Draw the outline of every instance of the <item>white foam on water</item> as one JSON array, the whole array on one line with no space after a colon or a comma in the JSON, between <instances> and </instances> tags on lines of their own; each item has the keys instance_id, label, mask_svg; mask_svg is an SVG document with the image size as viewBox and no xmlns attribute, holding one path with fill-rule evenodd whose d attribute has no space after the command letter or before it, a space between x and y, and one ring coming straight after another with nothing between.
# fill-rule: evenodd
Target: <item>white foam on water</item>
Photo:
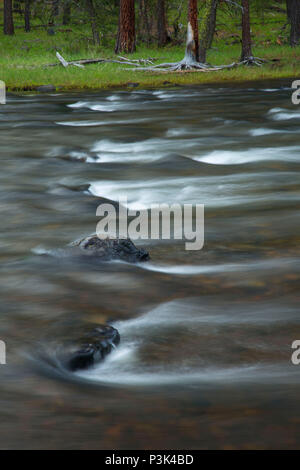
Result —
<instances>
[{"instance_id":1,"label":"white foam on water","mask_svg":"<svg viewBox=\"0 0 300 470\"><path fill-rule=\"evenodd\" d=\"M91 183L89 188L89 192L96 196L104 197L108 199L115 200L127 198L128 202L127 205L129 209L141 210L149 208L153 205L157 205L166 201L170 203L175 202L181 202L194 199L196 195L194 192L199 184L198 178L166 178L141 181L103 181Z\"/></svg>"},{"instance_id":2,"label":"white foam on water","mask_svg":"<svg viewBox=\"0 0 300 470\"><path fill-rule=\"evenodd\" d=\"M283 268L287 265L298 264L292 259L288 259L279 258L277 259L273 259L262 261L258 261L251 263L232 263L208 265L177 265L173 266L167 265L164 266L151 263L141 263L138 265L141 269L168 274L188 276L194 275L216 273L240 272L255 271L259 270L260 274L264 269L278 269Z\"/></svg>"},{"instance_id":3,"label":"white foam on water","mask_svg":"<svg viewBox=\"0 0 300 470\"><path fill-rule=\"evenodd\" d=\"M117 142L106 139L96 142L90 150L101 154L102 160L104 162L129 162L133 161L144 162L151 162L164 157L173 152L176 153L179 147L186 149L184 150L191 149L199 144L198 140L190 141L175 139L177 140L167 139L163 140L158 138L147 139L147 140L131 142Z\"/></svg>"},{"instance_id":4,"label":"white foam on water","mask_svg":"<svg viewBox=\"0 0 300 470\"><path fill-rule=\"evenodd\" d=\"M292 89L289 87L280 87L282 88L276 88L262 89L259 91L270 93L275 92L288 91Z\"/></svg>"},{"instance_id":5,"label":"white foam on water","mask_svg":"<svg viewBox=\"0 0 300 470\"><path fill-rule=\"evenodd\" d=\"M271 108L268 112L268 114L272 114L281 112L285 112L286 110L287 109L276 107L275 108Z\"/></svg>"},{"instance_id":6,"label":"white foam on water","mask_svg":"<svg viewBox=\"0 0 300 470\"><path fill-rule=\"evenodd\" d=\"M282 108L273 108L268 111L269 118L275 121L282 121L289 120L300 119L300 113L295 111Z\"/></svg>"},{"instance_id":7,"label":"white foam on water","mask_svg":"<svg viewBox=\"0 0 300 470\"><path fill-rule=\"evenodd\" d=\"M120 101L120 96L116 95L111 95L106 98L108 101Z\"/></svg>"},{"instance_id":8,"label":"white foam on water","mask_svg":"<svg viewBox=\"0 0 300 470\"><path fill-rule=\"evenodd\" d=\"M226 384L257 384L300 383L300 376L292 367L263 365L247 365L240 367L208 367L197 370L193 369L187 371L169 370L165 368L158 368L146 373L143 367L137 368L123 367L115 362L113 364L106 361L103 365L90 370L76 373L78 377L89 381L98 383L125 386L165 386L169 385L186 386L194 384L203 385L209 385L213 384L222 386ZM115 354L115 351L110 354Z\"/></svg>"},{"instance_id":9,"label":"white foam on water","mask_svg":"<svg viewBox=\"0 0 300 470\"><path fill-rule=\"evenodd\" d=\"M154 90L153 95L158 97L160 99L168 99L173 100L171 99L183 97L183 95L179 93L160 91L155 91Z\"/></svg>"},{"instance_id":10,"label":"white foam on water","mask_svg":"<svg viewBox=\"0 0 300 470\"><path fill-rule=\"evenodd\" d=\"M223 305L222 309L213 304L206 304L202 301L190 299L178 301L173 301L162 304L137 318L117 322L113 325L119 330L121 337L121 344L108 356L104 362L92 369L78 372L77 376L86 380L106 384L143 386L162 385L186 385L194 383L202 384L238 382L271 383L295 381L295 368L288 366L260 364L254 365L245 364L241 366L230 367L226 366L204 366L199 357L199 365L188 365L189 358L183 363L172 365L154 365L144 364L139 355L139 350L147 341L149 336L163 335L163 331L176 326L180 328L188 328L196 333L205 326L233 324L257 324L272 323L297 318L297 313L295 309L285 310L283 316L283 310L279 304L275 305L271 303L262 302L259 307L255 303L255 312L250 303L242 309L240 304ZM300 381L300 377L297 372L297 380Z\"/></svg>"},{"instance_id":11,"label":"white foam on water","mask_svg":"<svg viewBox=\"0 0 300 470\"><path fill-rule=\"evenodd\" d=\"M300 161L299 150L300 150L300 146L292 146L288 147L253 148L248 150L240 151L228 151L216 150L205 156L197 157L193 157L194 160L210 164L219 165L237 165L252 162L269 160L290 161Z\"/></svg>"},{"instance_id":12,"label":"white foam on water","mask_svg":"<svg viewBox=\"0 0 300 470\"><path fill-rule=\"evenodd\" d=\"M274 114L272 117L273 120L278 121L287 120L300 119L300 113L277 113L279 114Z\"/></svg>"},{"instance_id":13,"label":"white foam on water","mask_svg":"<svg viewBox=\"0 0 300 470\"><path fill-rule=\"evenodd\" d=\"M116 110L116 106L108 105L107 103L103 103L103 104L91 102L80 101L75 103L67 105L68 107L76 109L80 109L85 108L96 111L107 112L112 112Z\"/></svg>"},{"instance_id":14,"label":"white foam on water","mask_svg":"<svg viewBox=\"0 0 300 470\"><path fill-rule=\"evenodd\" d=\"M109 120L97 121L88 120L76 121L59 121L55 122L55 124L64 126L77 127L87 127L104 126L111 125L109 126L119 125L123 125L132 124L136 123L149 122L149 118L144 118L140 119L131 119L117 120L113 120L107 121Z\"/></svg>"},{"instance_id":15,"label":"white foam on water","mask_svg":"<svg viewBox=\"0 0 300 470\"><path fill-rule=\"evenodd\" d=\"M84 121L65 121L55 122L55 124L63 126L78 127L92 127L97 126L104 125L107 123L104 121L86 121L82 120Z\"/></svg>"},{"instance_id":16,"label":"white foam on water","mask_svg":"<svg viewBox=\"0 0 300 470\"><path fill-rule=\"evenodd\" d=\"M256 129L251 129L249 132L250 135L255 137L258 136L270 135L272 134L285 133L285 131L280 130L276 129L260 128Z\"/></svg>"},{"instance_id":17,"label":"white foam on water","mask_svg":"<svg viewBox=\"0 0 300 470\"><path fill-rule=\"evenodd\" d=\"M192 133L192 131L191 129L177 128L175 129L169 129L166 133L166 137L175 137L190 134Z\"/></svg>"},{"instance_id":18,"label":"white foam on water","mask_svg":"<svg viewBox=\"0 0 300 470\"><path fill-rule=\"evenodd\" d=\"M144 106L146 102L136 102L133 100L126 99L126 100L119 99L116 97L111 97L101 101L93 100L95 101L80 101L66 105L70 108L75 109L87 109L93 111L111 113L119 111L124 111L129 112L127 111L137 110Z\"/></svg>"},{"instance_id":19,"label":"white foam on water","mask_svg":"<svg viewBox=\"0 0 300 470\"><path fill-rule=\"evenodd\" d=\"M256 194L254 190L249 193L245 191L246 186L249 191L258 187L257 185L261 184L267 187L269 183L268 176L268 172L259 174L253 173L249 181L249 174L242 174L208 177L185 177L148 179L144 181L132 180L126 180L110 181L104 180L91 182L88 191L95 196L102 197L115 201L122 199L127 199L127 206L129 209L140 210L148 209L164 202L171 204L175 203L180 204L204 204L209 207L220 207L237 206L243 204L247 205L265 200L277 202L279 196L275 191L272 195ZM280 195L280 200L298 200L295 194L285 191L285 193ZM242 155L237 153L236 158L242 159ZM224 164L224 158L221 163L219 160L218 164ZM288 177L290 173L284 175Z\"/></svg>"}]
</instances>

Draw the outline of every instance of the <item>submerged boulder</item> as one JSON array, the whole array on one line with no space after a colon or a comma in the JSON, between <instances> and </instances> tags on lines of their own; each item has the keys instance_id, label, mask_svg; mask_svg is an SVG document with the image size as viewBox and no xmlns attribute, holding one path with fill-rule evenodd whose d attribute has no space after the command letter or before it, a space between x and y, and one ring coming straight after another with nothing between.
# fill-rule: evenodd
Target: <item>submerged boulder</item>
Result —
<instances>
[{"instance_id":1,"label":"submerged boulder","mask_svg":"<svg viewBox=\"0 0 300 470\"><path fill-rule=\"evenodd\" d=\"M110 325L103 325L97 327L93 330L80 337L78 340L74 339L66 344L64 346L61 355L61 360L64 367L73 372L79 370L87 369L102 361L120 342L120 336L118 331Z\"/></svg>"},{"instance_id":2,"label":"submerged boulder","mask_svg":"<svg viewBox=\"0 0 300 470\"><path fill-rule=\"evenodd\" d=\"M97 258L104 261L111 260L120 260L133 263L148 261L150 258L149 254L146 250L137 248L130 239L112 238L101 239L96 234L74 242L70 245L74 250L79 251L81 254Z\"/></svg>"}]
</instances>

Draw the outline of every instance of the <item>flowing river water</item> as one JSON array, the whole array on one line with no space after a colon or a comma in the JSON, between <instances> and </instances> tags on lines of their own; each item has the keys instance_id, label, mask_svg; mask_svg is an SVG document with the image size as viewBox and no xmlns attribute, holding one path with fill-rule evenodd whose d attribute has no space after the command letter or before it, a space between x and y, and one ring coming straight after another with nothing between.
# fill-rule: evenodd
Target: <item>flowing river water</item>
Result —
<instances>
[{"instance_id":1,"label":"flowing river water","mask_svg":"<svg viewBox=\"0 0 300 470\"><path fill-rule=\"evenodd\" d=\"M300 337L299 292L300 270L299 256L300 166L300 109L291 103L290 80L230 87L177 87L160 90L106 91L96 93L8 96L8 103L0 108L0 219L0 338L7 346L7 365L0 365L0 448L90 449L193 449L300 448L300 368L291 363L291 343ZM102 200L117 201L120 196L127 196L130 208L149 208L154 202L205 204L205 244L201 251L186 251L181 240L138 241L151 255L151 262L134 265L118 262L97 264L50 255L72 241L95 232L97 222L96 209ZM72 374L59 370L51 359L59 343L92 324L111 322L120 331L122 343L102 364L88 371Z\"/></svg>"}]
</instances>

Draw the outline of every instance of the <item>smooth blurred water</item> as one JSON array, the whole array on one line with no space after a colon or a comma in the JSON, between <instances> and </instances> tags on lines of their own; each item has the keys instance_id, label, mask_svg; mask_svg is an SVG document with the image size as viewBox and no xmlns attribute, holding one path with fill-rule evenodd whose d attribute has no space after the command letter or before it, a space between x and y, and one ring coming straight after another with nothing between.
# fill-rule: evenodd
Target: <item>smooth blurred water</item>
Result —
<instances>
[{"instance_id":1,"label":"smooth blurred water","mask_svg":"<svg viewBox=\"0 0 300 470\"><path fill-rule=\"evenodd\" d=\"M298 448L300 443L300 368L291 364L292 342L300 337L299 297L300 121L299 108L291 104L291 92L288 80L240 87L194 87L126 92L122 91L76 94L9 96L7 105L0 107L1 164L0 179L0 338L7 344L7 365L0 367L0 448L196 449L227 448ZM96 264L66 257L44 256L96 231L96 207L104 200L116 201L125 195L131 209L145 209L160 202L205 204L205 245L201 251L185 251L184 242L174 240L137 242L150 251L151 261L138 266L119 262ZM55 366L56 347L85 328L106 321L112 322L122 336L121 344L102 364L91 370L71 375Z\"/></svg>"}]
</instances>

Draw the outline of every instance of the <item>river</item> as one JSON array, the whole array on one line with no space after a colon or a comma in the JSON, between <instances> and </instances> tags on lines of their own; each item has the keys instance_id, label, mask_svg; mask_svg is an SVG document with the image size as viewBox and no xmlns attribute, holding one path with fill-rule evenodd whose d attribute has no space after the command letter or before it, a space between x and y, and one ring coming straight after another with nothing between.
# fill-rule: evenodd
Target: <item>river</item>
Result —
<instances>
[{"instance_id":1,"label":"river","mask_svg":"<svg viewBox=\"0 0 300 470\"><path fill-rule=\"evenodd\" d=\"M0 365L0 447L4 449L196 449L300 448L300 367L291 363L292 342L300 338L299 293L300 269L300 179L300 108L291 103L290 80L231 86L176 87L157 90L110 91L45 95L9 95L7 104L0 106L1 165L0 180L0 339L6 342L7 365ZM141 240L136 243L150 251L151 262L134 265L119 262L96 264L50 255L72 241L95 232L97 223L96 208L102 200L116 201L125 195L131 208L148 208L155 203L205 204L205 242L202 251L187 251L181 240ZM118 329L122 339L120 346L100 365L90 370L73 374L57 369L51 359L57 345L81 328L109 321Z\"/></svg>"}]
</instances>

